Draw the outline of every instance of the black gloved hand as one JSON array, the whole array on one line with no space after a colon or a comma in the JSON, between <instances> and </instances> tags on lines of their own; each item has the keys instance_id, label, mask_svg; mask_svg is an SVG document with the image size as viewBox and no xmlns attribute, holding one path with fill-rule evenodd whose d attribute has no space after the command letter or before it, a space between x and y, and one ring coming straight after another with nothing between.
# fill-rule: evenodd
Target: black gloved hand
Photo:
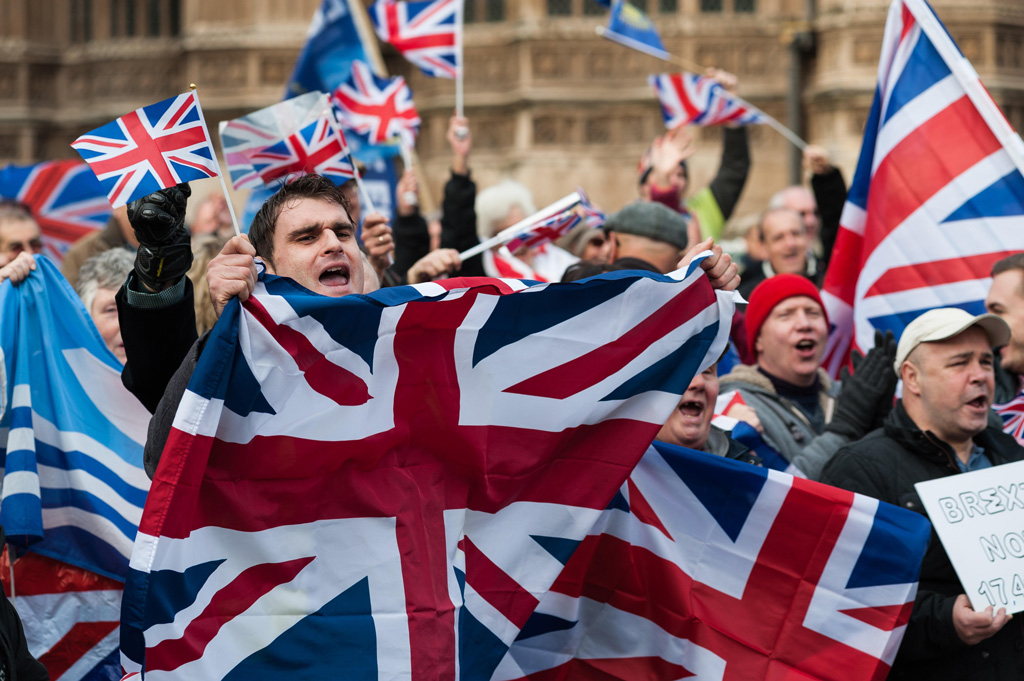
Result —
<instances>
[{"instance_id":1,"label":"black gloved hand","mask_svg":"<svg viewBox=\"0 0 1024 681\"><path fill-rule=\"evenodd\" d=\"M185 182L173 187L157 191L130 203L127 207L129 221L140 244L134 266L138 278L149 290L158 291L179 280L190 268L192 261L190 234L184 226L184 219L190 188Z\"/></svg>"},{"instance_id":2,"label":"black gloved hand","mask_svg":"<svg viewBox=\"0 0 1024 681\"><path fill-rule=\"evenodd\" d=\"M883 332L876 330L874 347L863 357L856 351L851 352L852 376L845 367L842 372L842 386L831 421L825 429L856 440L862 437L875 428L879 427L891 408L898 378L893 369L897 344L891 331Z\"/></svg>"}]
</instances>

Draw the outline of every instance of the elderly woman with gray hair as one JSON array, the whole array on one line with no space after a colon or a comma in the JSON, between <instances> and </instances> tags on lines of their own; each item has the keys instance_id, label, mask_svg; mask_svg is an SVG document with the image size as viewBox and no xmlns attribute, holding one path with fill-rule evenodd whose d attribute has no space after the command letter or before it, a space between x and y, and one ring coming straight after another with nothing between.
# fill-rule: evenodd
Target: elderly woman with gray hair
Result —
<instances>
[{"instance_id":1,"label":"elderly woman with gray hair","mask_svg":"<svg viewBox=\"0 0 1024 681\"><path fill-rule=\"evenodd\" d=\"M85 261L81 267L75 288L106 345L122 364L126 358L123 345L115 300L115 294L125 280L134 263L134 254L126 249L115 248L96 255Z\"/></svg>"}]
</instances>

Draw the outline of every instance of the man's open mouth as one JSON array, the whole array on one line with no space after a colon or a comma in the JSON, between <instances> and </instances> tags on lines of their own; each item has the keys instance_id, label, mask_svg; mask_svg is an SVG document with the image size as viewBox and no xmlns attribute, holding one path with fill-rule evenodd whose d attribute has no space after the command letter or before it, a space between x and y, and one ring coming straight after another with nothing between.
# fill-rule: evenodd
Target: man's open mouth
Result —
<instances>
[{"instance_id":1,"label":"man's open mouth","mask_svg":"<svg viewBox=\"0 0 1024 681\"><path fill-rule=\"evenodd\" d=\"M978 409L987 409L989 405L988 404L988 398L984 396L979 396L967 402L967 405L973 408Z\"/></svg>"},{"instance_id":2,"label":"man's open mouth","mask_svg":"<svg viewBox=\"0 0 1024 681\"><path fill-rule=\"evenodd\" d=\"M703 403L695 401L685 401L680 403L678 410L684 415L692 417L699 417L703 415L704 409Z\"/></svg>"},{"instance_id":3,"label":"man's open mouth","mask_svg":"<svg viewBox=\"0 0 1024 681\"><path fill-rule=\"evenodd\" d=\"M349 269L347 265L341 265L327 270L322 273L319 278L320 283L329 286L341 286L349 284Z\"/></svg>"}]
</instances>

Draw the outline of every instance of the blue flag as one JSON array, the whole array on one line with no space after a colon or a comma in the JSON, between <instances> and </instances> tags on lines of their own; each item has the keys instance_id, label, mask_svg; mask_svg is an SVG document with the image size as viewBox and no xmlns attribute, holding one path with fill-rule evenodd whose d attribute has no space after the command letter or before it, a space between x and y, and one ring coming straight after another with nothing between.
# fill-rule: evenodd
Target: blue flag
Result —
<instances>
[{"instance_id":1,"label":"blue flag","mask_svg":"<svg viewBox=\"0 0 1024 681\"><path fill-rule=\"evenodd\" d=\"M316 91L330 92L349 77L352 60L367 61L366 52L359 35L347 0L325 0L314 16L309 29L306 42L298 58L287 88L285 99L309 92Z\"/></svg>"},{"instance_id":2,"label":"blue flag","mask_svg":"<svg viewBox=\"0 0 1024 681\"><path fill-rule=\"evenodd\" d=\"M107 348L77 295L49 259L37 257L37 269L16 288L8 280L0 286L0 462L4 463L0 518L9 542L53 558L123 581L149 486L141 461L149 414L120 383L121 364Z\"/></svg>"},{"instance_id":3,"label":"blue flag","mask_svg":"<svg viewBox=\"0 0 1024 681\"><path fill-rule=\"evenodd\" d=\"M668 60L670 56L665 49L661 39L652 21L643 11L624 0L615 0L610 13L608 27L602 32L603 36L630 48L643 52L664 60Z\"/></svg>"}]
</instances>

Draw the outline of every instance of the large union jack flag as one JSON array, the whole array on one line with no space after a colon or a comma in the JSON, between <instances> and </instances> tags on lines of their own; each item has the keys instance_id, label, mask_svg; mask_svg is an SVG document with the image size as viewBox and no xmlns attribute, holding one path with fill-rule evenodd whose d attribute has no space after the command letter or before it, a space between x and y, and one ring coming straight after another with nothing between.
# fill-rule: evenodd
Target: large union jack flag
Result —
<instances>
[{"instance_id":1,"label":"large union jack flag","mask_svg":"<svg viewBox=\"0 0 1024 681\"><path fill-rule=\"evenodd\" d=\"M180 183L217 176L217 162L196 93L188 92L136 110L80 137L71 144L89 165L102 185L112 207L116 208L155 191Z\"/></svg>"},{"instance_id":2,"label":"large union jack flag","mask_svg":"<svg viewBox=\"0 0 1024 681\"><path fill-rule=\"evenodd\" d=\"M263 276L250 300L229 307L208 340L182 402L156 475L135 550L122 613L122 650L125 667L154 679L271 678L285 668L292 678L366 678L421 679L489 678L569 555L596 522L700 367L710 365L726 344L733 301L713 291L698 268L679 281L658 274L616 273L575 283L528 286L518 280L458 279L335 299L312 295L286 279Z\"/></svg>"},{"instance_id":3,"label":"large union jack flag","mask_svg":"<svg viewBox=\"0 0 1024 681\"><path fill-rule=\"evenodd\" d=\"M462 14L463 0L435 0L413 1L377 0L369 10L376 31L380 39L391 44L409 61L417 66L429 77L456 78L462 67Z\"/></svg>"},{"instance_id":4,"label":"large union jack flag","mask_svg":"<svg viewBox=\"0 0 1024 681\"><path fill-rule=\"evenodd\" d=\"M666 128L673 129L687 124L704 125L737 124L744 125L765 123L765 117L761 112L740 98L730 93L715 80L695 74L685 72L676 74L662 74L649 76L649 81L659 100Z\"/></svg>"},{"instance_id":5,"label":"large union jack flag","mask_svg":"<svg viewBox=\"0 0 1024 681\"><path fill-rule=\"evenodd\" d=\"M596 527L570 559L491 678L496 681L578 678L611 680L696 678L723 681L884 679L899 646L913 604L920 563L929 539L929 524L922 516L869 498L763 468L656 442L639 463Z\"/></svg>"},{"instance_id":6,"label":"large union jack flag","mask_svg":"<svg viewBox=\"0 0 1024 681\"><path fill-rule=\"evenodd\" d=\"M366 136L371 144L382 144L399 138L408 149L414 147L421 120L412 100L412 93L401 76L390 78L379 78L373 73L368 65L356 59L352 64L352 71L349 79L341 84L332 94L332 100L343 126Z\"/></svg>"},{"instance_id":7,"label":"large union jack flag","mask_svg":"<svg viewBox=\"0 0 1024 681\"><path fill-rule=\"evenodd\" d=\"M92 231L105 227L111 213L111 208L103 188L86 164L71 160L61 160L29 165L10 165L0 169L0 197L18 201L29 207L41 229L46 255L59 264L72 244Z\"/></svg>"},{"instance_id":8,"label":"large union jack flag","mask_svg":"<svg viewBox=\"0 0 1024 681\"><path fill-rule=\"evenodd\" d=\"M1012 130L968 63L925 0L898 0L890 7L879 66L877 89L866 127L863 145L822 294L833 327L825 366L835 375L847 360L852 340L861 350L871 347L875 329L892 329L898 338L907 324L927 309L945 306L960 307L974 314L983 312L992 263L1024 247L1024 143Z\"/></svg>"},{"instance_id":9,"label":"large union jack flag","mask_svg":"<svg viewBox=\"0 0 1024 681\"><path fill-rule=\"evenodd\" d=\"M46 668L52 681L115 681L121 678L118 628L123 585L119 582L37 554L29 553L15 561L11 571L6 555L0 561L6 596L16 595L13 601L22 621L29 650ZM15 586L11 590L11 577Z\"/></svg>"}]
</instances>

